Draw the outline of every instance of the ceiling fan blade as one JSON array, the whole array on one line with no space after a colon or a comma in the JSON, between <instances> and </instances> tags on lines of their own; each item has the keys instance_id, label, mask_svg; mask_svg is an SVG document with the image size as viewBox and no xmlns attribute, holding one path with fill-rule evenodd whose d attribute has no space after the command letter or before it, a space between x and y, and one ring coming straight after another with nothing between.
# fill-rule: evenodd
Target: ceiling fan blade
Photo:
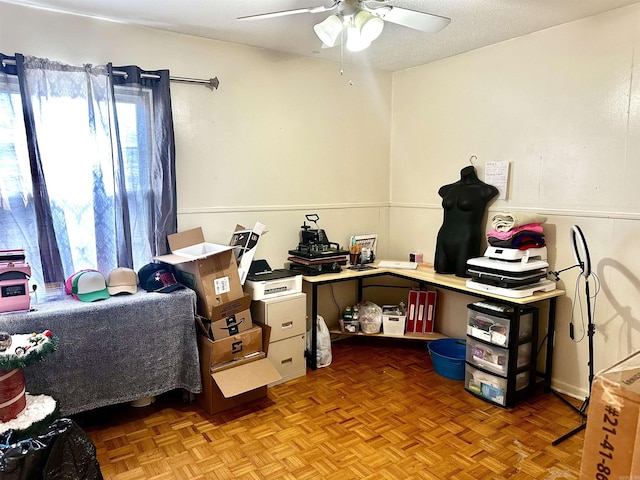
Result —
<instances>
[{"instance_id":1,"label":"ceiling fan blade","mask_svg":"<svg viewBox=\"0 0 640 480\"><path fill-rule=\"evenodd\" d=\"M371 13L380 17L385 21L422 31L430 33L436 33L442 30L451 22L450 18L440 16L416 11L400 7L390 6L370 9Z\"/></svg>"},{"instance_id":2,"label":"ceiling fan blade","mask_svg":"<svg viewBox=\"0 0 640 480\"><path fill-rule=\"evenodd\" d=\"M238 17L237 20L254 20L278 17L296 14L305 13L320 13L329 11L335 9L338 5L338 1L335 1L334 4L328 7L324 6L311 7L296 9L266 13L246 16Z\"/></svg>"}]
</instances>

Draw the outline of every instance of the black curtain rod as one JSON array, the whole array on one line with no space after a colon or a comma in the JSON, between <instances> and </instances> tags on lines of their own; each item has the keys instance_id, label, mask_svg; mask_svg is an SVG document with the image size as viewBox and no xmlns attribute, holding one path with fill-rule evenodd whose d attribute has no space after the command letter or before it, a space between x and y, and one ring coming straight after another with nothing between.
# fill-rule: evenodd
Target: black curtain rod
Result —
<instances>
[{"instance_id":1,"label":"black curtain rod","mask_svg":"<svg viewBox=\"0 0 640 480\"><path fill-rule=\"evenodd\" d=\"M170 76L170 81L185 83L189 83L202 84L212 89L218 89L219 81L217 77L214 77L207 80L205 79L188 78L184 77L178 77ZM3 65L14 65L16 64L15 60L7 59L2 60ZM142 73L141 76L143 78L160 78L158 75ZM114 74L122 76L127 76L127 73L123 71L113 70Z\"/></svg>"}]
</instances>

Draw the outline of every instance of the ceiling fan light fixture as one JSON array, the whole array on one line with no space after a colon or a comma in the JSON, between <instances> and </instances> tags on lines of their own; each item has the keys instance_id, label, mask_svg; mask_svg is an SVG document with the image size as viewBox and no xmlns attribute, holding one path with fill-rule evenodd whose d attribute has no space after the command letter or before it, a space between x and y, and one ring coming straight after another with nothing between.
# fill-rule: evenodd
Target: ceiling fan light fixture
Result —
<instances>
[{"instance_id":1,"label":"ceiling fan light fixture","mask_svg":"<svg viewBox=\"0 0 640 480\"><path fill-rule=\"evenodd\" d=\"M384 21L380 18L371 14L369 11L361 10L355 17L354 22L355 26L359 28L361 37L370 43L377 39L383 31L384 25Z\"/></svg>"},{"instance_id":2,"label":"ceiling fan light fixture","mask_svg":"<svg viewBox=\"0 0 640 480\"><path fill-rule=\"evenodd\" d=\"M346 47L348 51L354 52L358 52L363 50L369 47L371 43L368 39L364 38L361 34L361 30L356 26L352 25L347 27L347 34Z\"/></svg>"},{"instance_id":3,"label":"ceiling fan light fixture","mask_svg":"<svg viewBox=\"0 0 640 480\"><path fill-rule=\"evenodd\" d=\"M333 47L341 33L343 28L343 20L337 15L335 14L328 17L324 20L313 27L316 34L326 47Z\"/></svg>"}]
</instances>

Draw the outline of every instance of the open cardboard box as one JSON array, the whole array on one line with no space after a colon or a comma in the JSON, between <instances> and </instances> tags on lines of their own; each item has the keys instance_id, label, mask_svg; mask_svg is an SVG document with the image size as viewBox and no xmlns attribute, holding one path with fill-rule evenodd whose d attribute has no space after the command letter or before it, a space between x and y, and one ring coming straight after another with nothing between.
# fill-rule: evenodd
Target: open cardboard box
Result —
<instances>
[{"instance_id":1,"label":"open cardboard box","mask_svg":"<svg viewBox=\"0 0 640 480\"><path fill-rule=\"evenodd\" d=\"M244 296L233 247L204 242L203 230L200 227L177 233L168 236L168 241L172 254L154 257L155 260L172 265L175 270L178 281L196 292L197 296L198 314L208 318L213 318L215 308L232 301L240 299Z\"/></svg>"},{"instance_id":2,"label":"open cardboard box","mask_svg":"<svg viewBox=\"0 0 640 480\"><path fill-rule=\"evenodd\" d=\"M267 325L258 323L256 327L262 332L259 338L259 346L256 350L256 338L254 329L220 341L212 341L202 335L198 335L198 343L203 384L203 392L197 395L197 401L204 410L211 414L217 413L266 396L268 384L281 380L281 376L267 357L271 330ZM237 348L237 341L244 342L245 355L237 355L234 360L237 364L228 369L229 363L221 363L219 358L226 358L228 348Z\"/></svg>"},{"instance_id":3,"label":"open cardboard box","mask_svg":"<svg viewBox=\"0 0 640 480\"><path fill-rule=\"evenodd\" d=\"M600 478L617 479L640 479L640 353L639 351L613 366L598 373L594 378L590 396L580 475L581 480Z\"/></svg>"}]
</instances>

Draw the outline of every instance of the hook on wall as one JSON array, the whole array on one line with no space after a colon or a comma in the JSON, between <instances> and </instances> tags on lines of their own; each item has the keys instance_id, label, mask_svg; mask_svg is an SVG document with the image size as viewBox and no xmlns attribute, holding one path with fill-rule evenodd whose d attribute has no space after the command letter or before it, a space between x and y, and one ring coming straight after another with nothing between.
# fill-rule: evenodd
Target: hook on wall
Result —
<instances>
[{"instance_id":1,"label":"hook on wall","mask_svg":"<svg viewBox=\"0 0 640 480\"><path fill-rule=\"evenodd\" d=\"M474 160L477 160L477 156L476 155L472 155L469 159L470 164L471 166L475 166L474 164Z\"/></svg>"}]
</instances>

